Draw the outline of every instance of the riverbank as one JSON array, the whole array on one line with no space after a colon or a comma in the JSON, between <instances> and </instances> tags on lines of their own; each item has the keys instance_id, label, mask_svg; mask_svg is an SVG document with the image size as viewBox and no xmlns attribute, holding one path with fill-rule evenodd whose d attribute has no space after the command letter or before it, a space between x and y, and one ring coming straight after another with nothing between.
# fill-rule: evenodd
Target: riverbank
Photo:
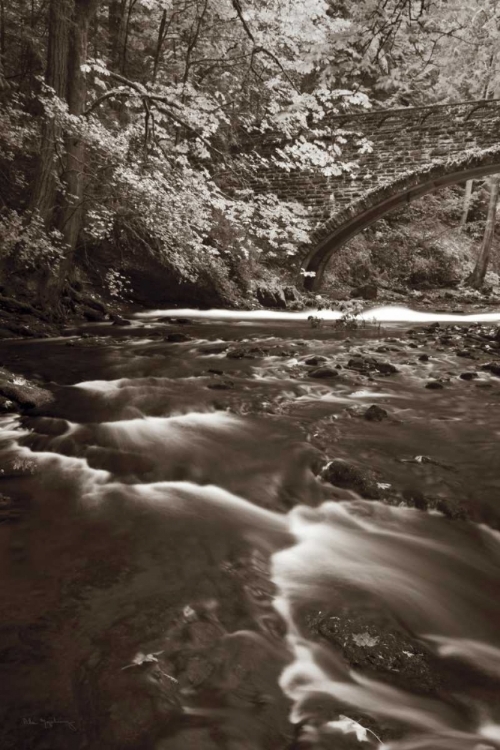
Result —
<instances>
[{"instance_id":1,"label":"riverbank","mask_svg":"<svg viewBox=\"0 0 500 750\"><path fill-rule=\"evenodd\" d=\"M415 309L458 314L500 307L500 294L493 290L481 292L470 289L448 289L423 292L415 290L397 290L389 288L379 288L374 299L361 299L354 290L347 290L336 299L320 294L304 294L297 291L286 300L284 294L278 297L261 298L267 305L256 299L249 308L255 311L268 310L295 312L306 311L314 317L323 318L326 310L339 310L343 315L346 311L350 316L362 310L383 305L409 305ZM75 292L76 297L64 309L59 318L55 319L37 306L33 306L28 298L0 294L0 340L23 338L46 338L66 334L88 323L111 322L118 326L137 312L148 312L145 306L122 299L116 299L100 294L96 289L86 294ZM235 311L236 316L243 309L237 305L226 309ZM170 307L181 310L186 306L180 303Z\"/></svg>"}]
</instances>

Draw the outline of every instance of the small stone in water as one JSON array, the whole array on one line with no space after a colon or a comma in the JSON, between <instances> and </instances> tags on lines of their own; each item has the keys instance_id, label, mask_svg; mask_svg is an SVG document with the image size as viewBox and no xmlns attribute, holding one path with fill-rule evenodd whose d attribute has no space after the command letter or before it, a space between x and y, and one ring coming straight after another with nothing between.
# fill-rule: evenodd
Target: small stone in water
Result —
<instances>
[{"instance_id":1,"label":"small stone in water","mask_svg":"<svg viewBox=\"0 0 500 750\"><path fill-rule=\"evenodd\" d=\"M425 388L428 389L432 389L436 390L445 388L441 382L435 380L429 381L431 382L426 383Z\"/></svg>"},{"instance_id":2,"label":"small stone in water","mask_svg":"<svg viewBox=\"0 0 500 750\"><path fill-rule=\"evenodd\" d=\"M468 381L478 378L478 374L475 372L462 372L459 377L463 380Z\"/></svg>"},{"instance_id":3,"label":"small stone in water","mask_svg":"<svg viewBox=\"0 0 500 750\"><path fill-rule=\"evenodd\" d=\"M373 405L368 408L364 414L364 418L369 421L381 421L388 417L388 411L377 405Z\"/></svg>"},{"instance_id":4,"label":"small stone in water","mask_svg":"<svg viewBox=\"0 0 500 750\"><path fill-rule=\"evenodd\" d=\"M170 333L165 337L165 341L166 341L170 343L176 343L185 342L190 340L190 338L187 334L179 333Z\"/></svg>"},{"instance_id":5,"label":"small stone in water","mask_svg":"<svg viewBox=\"0 0 500 750\"><path fill-rule=\"evenodd\" d=\"M339 372L335 369L327 367L321 367L317 369L310 372L309 375L310 377L320 379L335 378L339 376Z\"/></svg>"}]
</instances>

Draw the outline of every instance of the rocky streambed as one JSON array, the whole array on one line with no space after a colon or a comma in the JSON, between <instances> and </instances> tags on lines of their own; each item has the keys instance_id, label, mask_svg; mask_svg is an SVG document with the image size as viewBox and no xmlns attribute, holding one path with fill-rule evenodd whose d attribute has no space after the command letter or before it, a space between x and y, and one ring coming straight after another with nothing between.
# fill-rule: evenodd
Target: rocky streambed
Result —
<instances>
[{"instance_id":1,"label":"rocky streambed","mask_svg":"<svg viewBox=\"0 0 500 750\"><path fill-rule=\"evenodd\" d=\"M1 451L0 466L3 624L0 629L2 748L47 748L264 749L377 747L481 750L500 747L498 607L499 529L500 335L496 320L363 323L281 316L265 319L161 312L117 324L91 323L56 339L0 342Z\"/></svg>"}]
</instances>

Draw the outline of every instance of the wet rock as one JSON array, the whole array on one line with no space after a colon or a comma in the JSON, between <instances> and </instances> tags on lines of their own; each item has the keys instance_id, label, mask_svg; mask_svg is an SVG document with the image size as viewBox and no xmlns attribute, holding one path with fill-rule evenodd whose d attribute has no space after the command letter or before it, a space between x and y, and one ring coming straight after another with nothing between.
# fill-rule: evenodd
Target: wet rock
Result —
<instances>
[{"instance_id":1,"label":"wet rock","mask_svg":"<svg viewBox=\"0 0 500 750\"><path fill-rule=\"evenodd\" d=\"M170 322L173 324L181 325L185 325L192 324L192 320L188 318L172 318Z\"/></svg>"},{"instance_id":2,"label":"wet rock","mask_svg":"<svg viewBox=\"0 0 500 750\"><path fill-rule=\"evenodd\" d=\"M439 498L432 503L433 507L451 520L466 520L470 519L470 515L462 502L457 498L446 497L444 498Z\"/></svg>"},{"instance_id":3,"label":"wet rock","mask_svg":"<svg viewBox=\"0 0 500 750\"><path fill-rule=\"evenodd\" d=\"M319 379L338 378L339 374L338 370L327 367L321 367L308 373L308 377Z\"/></svg>"},{"instance_id":4,"label":"wet rock","mask_svg":"<svg viewBox=\"0 0 500 750\"><path fill-rule=\"evenodd\" d=\"M376 370L377 360L373 358L369 358L357 355L357 356L351 358L348 362L347 367L364 373Z\"/></svg>"},{"instance_id":5,"label":"wet rock","mask_svg":"<svg viewBox=\"0 0 500 750\"><path fill-rule=\"evenodd\" d=\"M0 395L0 414L5 413L9 413L18 411L18 405L10 399Z\"/></svg>"},{"instance_id":6,"label":"wet rock","mask_svg":"<svg viewBox=\"0 0 500 750\"><path fill-rule=\"evenodd\" d=\"M377 361L375 367L377 371L384 375L390 375L395 374L399 372L397 368L392 364L388 362L383 362Z\"/></svg>"},{"instance_id":7,"label":"wet rock","mask_svg":"<svg viewBox=\"0 0 500 750\"><path fill-rule=\"evenodd\" d=\"M322 365L328 361L326 357L321 355L316 355L310 357L304 361L304 364L317 367Z\"/></svg>"},{"instance_id":8,"label":"wet rock","mask_svg":"<svg viewBox=\"0 0 500 750\"><path fill-rule=\"evenodd\" d=\"M273 347L267 351L267 355L269 356L284 357L282 358L288 357L292 357L296 355L297 351L289 349L282 347Z\"/></svg>"},{"instance_id":9,"label":"wet rock","mask_svg":"<svg viewBox=\"0 0 500 750\"><path fill-rule=\"evenodd\" d=\"M191 338L188 334L180 333L170 333L165 337L165 341L171 343L180 343L189 341Z\"/></svg>"},{"instance_id":10,"label":"wet rock","mask_svg":"<svg viewBox=\"0 0 500 750\"><path fill-rule=\"evenodd\" d=\"M429 506L429 502L422 491L420 489L413 487L405 487L402 492L402 496L404 500L409 506L414 507L420 510L426 510Z\"/></svg>"},{"instance_id":11,"label":"wet rock","mask_svg":"<svg viewBox=\"0 0 500 750\"><path fill-rule=\"evenodd\" d=\"M378 422L382 421L388 417L388 412L383 408L377 405L372 405L366 410L364 414L364 418L369 421L378 421Z\"/></svg>"},{"instance_id":12,"label":"wet rock","mask_svg":"<svg viewBox=\"0 0 500 750\"><path fill-rule=\"evenodd\" d=\"M473 353L469 350L465 349L460 349L455 351L455 353L457 357L466 358L474 358L474 357Z\"/></svg>"},{"instance_id":13,"label":"wet rock","mask_svg":"<svg viewBox=\"0 0 500 750\"><path fill-rule=\"evenodd\" d=\"M198 656L191 657L187 664L184 676L184 680L190 685L194 686L198 686L202 684L210 677L214 670L214 665L209 661Z\"/></svg>"},{"instance_id":14,"label":"wet rock","mask_svg":"<svg viewBox=\"0 0 500 750\"><path fill-rule=\"evenodd\" d=\"M93 307L85 306L82 309L82 314L85 319L90 322L101 322L105 320L105 313L100 310Z\"/></svg>"},{"instance_id":15,"label":"wet rock","mask_svg":"<svg viewBox=\"0 0 500 750\"><path fill-rule=\"evenodd\" d=\"M381 492L374 478L369 470L365 469L343 459L337 458L329 462L323 470L322 477L325 481L342 488L353 490L364 497L375 499L381 498Z\"/></svg>"},{"instance_id":16,"label":"wet rock","mask_svg":"<svg viewBox=\"0 0 500 750\"><path fill-rule=\"evenodd\" d=\"M429 355L425 353L423 354L421 354L418 358L419 361L425 362L429 361Z\"/></svg>"},{"instance_id":17,"label":"wet rock","mask_svg":"<svg viewBox=\"0 0 500 750\"><path fill-rule=\"evenodd\" d=\"M500 363L490 362L481 366L481 370L487 371L494 375L498 377L500 377Z\"/></svg>"},{"instance_id":18,"label":"wet rock","mask_svg":"<svg viewBox=\"0 0 500 750\"><path fill-rule=\"evenodd\" d=\"M394 620L390 616L367 609L361 611L345 606L340 612L321 612L308 618L308 627L311 633L325 639L337 649L339 649L350 666L380 674L394 684L415 689L422 693L434 693L440 686L437 667L432 656L423 649L421 643L413 638Z\"/></svg>"},{"instance_id":19,"label":"wet rock","mask_svg":"<svg viewBox=\"0 0 500 750\"><path fill-rule=\"evenodd\" d=\"M256 292L256 296L259 303L265 307L282 309L286 308L286 300L284 292L282 289L277 289L273 290L266 287L259 287Z\"/></svg>"},{"instance_id":20,"label":"wet rock","mask_svg":"<svg viewBox=\"0 0 500 750\"><path fill-rule=\"evenodd\" d=\"M372 283L367 283L369 284L361 285L353 289L351 293L351 297L356 298L360 298L366 300L375 300L378 296L378 288L376 284Z\"/></svg>"},{"instance_id":21,"label":"wet rock","mask_svg":"<svg viewBox=\"0 0 500 750\"><path fill-rule=\"evenodd\" d=\"M475 372L464 372L460 374L459 378L466 381L470 381L474 379L478 378L478 374Z\"/></svg>"},{"instance_id":22,"label":"wet rock","mask_svg":"<svg viewBox=\"0 0 500 750\"><path fill-rule=\"evenodd\" d=\"M0 478L11 478L20 477L28 475L33 475L37 470L37 466L34 461L14 455L15 456L5 456L2 461L2 465L0 468Z\"/></svg>"},{"instance_id":23,"label":"wet rock","mask_svg":"<svg viewBox=\"0 0 500 750\"><path fill-rule=\"evenodd\" d=\"M432 380L428 382L427 382L425 386L426 389L433 390L439 390L444 388L444 387L443 383L437 380Z\"/></svg>"},{"instance_id":24,"label":"wet rock","mask_svg":"<svg viewBox=\"0 0 500 750\"><path fill-rule=\"evenodd\" d=\"M266 352L262 348L258 347L243 347L232 349L226 353L226 357L230 359L252 359L261 358L266 356Z\"/></svg>"},{"instance_id":25,"label":"wet rock","mask_svg":"<svg viewBox=\"0 0 500 750\"><path fill-rule=\"evenodd\" d=\"M287 302L301 302L301 296L299 292L296 287L292 286L287 286L283 288L284 297Z\"/></svg>"},{"instance_id":26,"label":"wet rock","mask_svg":"<svg viewBox=\"0 0 500 750\"><path fill-rule=\"evenodd\" d=\"M0 381L0 395L7 399L16 403L22 408L38 408L46 406L54 401L54 397L51 392L30 383L19 383Z\"/></svg>"},{"instance_id":27,"label":"wet rock","mask_svg":"<svg viewBox=\"0 0 500 750\"><path fill-rule=\"evenodd\" d=\"M115 315L114 317L113 315L113 325L116 326L131 326L132 322L129 320L119 315Z\"/></svg>"}]
</instances>

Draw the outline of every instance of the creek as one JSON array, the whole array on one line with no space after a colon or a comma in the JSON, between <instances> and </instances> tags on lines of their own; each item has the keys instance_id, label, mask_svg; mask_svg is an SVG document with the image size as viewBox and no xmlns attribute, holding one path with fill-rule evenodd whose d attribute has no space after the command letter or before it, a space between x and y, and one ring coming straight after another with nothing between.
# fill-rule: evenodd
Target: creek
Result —
<instances>
[{"instance_id":1,"label":"creek","mask_svg":"<svg viewBox=\"0 0 500 750\"><path fill-rule=\"evenodd\" d=\"M135 314L130 325L89 324L58 339L0 341L0 361L22 385L24 377L51 393L51 403L0 416L0 591L4 612L0 629L0 684L3 748L205 750L338 750L369 747L390 750L495 750L500 748L500 636L498 597L500 574L500 359L499 312L458 315L387 307L367 312L357 328L341 326L340 314L327 311L301 313L171 310ZM324 318L312 328L309 316Z\"/></svg>"}]
</instances>

